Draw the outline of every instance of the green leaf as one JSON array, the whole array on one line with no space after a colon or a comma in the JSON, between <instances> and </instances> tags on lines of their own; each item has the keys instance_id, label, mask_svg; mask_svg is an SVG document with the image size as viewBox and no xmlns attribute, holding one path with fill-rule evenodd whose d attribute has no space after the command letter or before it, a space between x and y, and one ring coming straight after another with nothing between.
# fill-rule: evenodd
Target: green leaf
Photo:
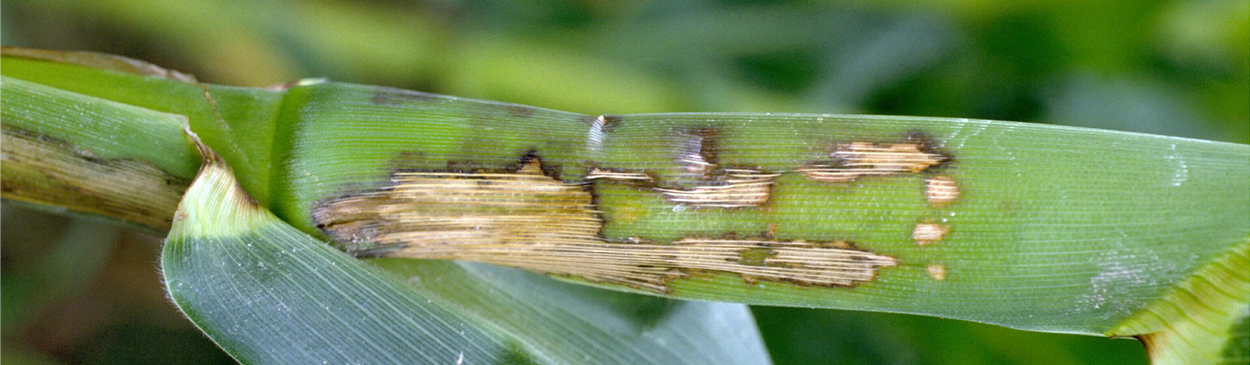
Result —
<instances>
[{"instance_id":1,"label":"green leaf","mask_svg":"<svg viewBox=\"0 0 1250 365\"><path fill-rule=\"evenodd\" d=\"M1008 122L906 117L773 114L667 114L594 117L532 108L350 84L324 83L291 88L280 132L285 175L274 180L279 214L306 232L325 234L357 254L474 260L578 277L594 284L687 299L912 313L977 321L1030 330L1101 335L1245 241L1250 232L1250 146L1129 133ZM565 242L548 250L541 239L508 241L473 234L486 231L501 237L544 234L508 229L485 196L491 191L429 188L430 184L458 184L457 179L491 179L499 174L549 183L555 179L593 194L599 237L578 236L575 223L550 229L568 233L549 240ZM756 171L771 178L766 202L728 207L674 199L673 193L729 184L721 167ZM796 256L788 265L815 265L820 255L852 255L854 260L882 260L870 267L849 265L842 268L864 278L847 281L801 279L781 265L755 265L788 243ZM863 160L870 149L893 148L899 164L936 159L918 171L873 171L890 163ZM649 255L682 254L684 240L728 237L717 241L724 251L707 245L690 248L691 259L641 261ZM959 193L947 202L925 194L935 178L946 179ZM526 159L540 160L550 180L522 171ZM690 173L690 157L718 165L703 176ZM425 221L473 222L472 231ZM728 255L697 264L695 251ZM922 227L946 232L925 240L916 239ZM850 251L818 245L839 242L854 244ZM436 234L462 235L459 241L440 241ZM625 277L657 267L641 280ZM630 175L607 176L595 169Z\"/></svg>"},{"instance_id":2,"label":"green leaf","mask_svg":"<svg viewBox=\"0 0 1250 365\"><path fill-rule=\"evenodd\" d=\"M615 363L622 364L655 363L760 364L769 360L746 306L709 303L672 303L665 300L550 283L547 279L494 268L423 262L384 263L410 275L407 282L334 249L284 223L246 195L221 160L207 150L209 158L181 204L162 255L162 266L170 296L190 319L232 356L244 363Z\"/></svg>"}]
</instances>

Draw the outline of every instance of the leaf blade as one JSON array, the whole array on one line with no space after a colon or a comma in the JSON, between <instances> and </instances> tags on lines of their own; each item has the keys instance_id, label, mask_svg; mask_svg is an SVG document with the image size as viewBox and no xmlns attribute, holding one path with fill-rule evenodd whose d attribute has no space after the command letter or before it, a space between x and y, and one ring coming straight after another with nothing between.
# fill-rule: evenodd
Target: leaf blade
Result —
<instances>
[{"instance_id":1,"label":"leaf blade","mask_svg":"<svg viewBox=\"0 0 1250 365\"><path fill-rule=\"evenodd\" d=\"M454 183L453 172L470 179L490 179L500 173L522 173L522 162L533 155L560 172L545 175L591 191L602 218L602 241L587 237L585 247L619 250L621 259L679 249L684 239L733 236L770 245L845 241L871 253L897 258L898 265L877 267L874 280L851 288L764 281L755 283L743 273L716 269L704 272L661 261L658 267L691 271L646 287L586 279L593 284L688 299L912 313L977 321L1028 330L1099 335L1158 298L1250 232L1250 198L1238 189L1250 185L1250 146L1069 127L959 119L876 116L693 113L591 117L537 110L512 115L507 105L425 94L378 99L403 92L329 82L291 91L310 95L301 114L289 115L287 161L282 214L307 232L329 234L327 221L316 221L316 211L325 201L342 198L381 199L408 187L395 182L409 175L413 194L440 195L421 184ZM338 237L344 247L414 257L477 260L572 276L577 273L551 271L554 262L602 266L600 259L552 252L526 253L532 246L465 241L463 246L423 245L421 239L387 241L348 234ZM713 149L718 165L778 175L765 205L726 208L670 199L668 191L694 192L706 178L693 175L685 157L711 158L686 149ZM919 171L869 171L847 181L816 181L803 168L856 156L851 148L905 148L917 130L945 161ZM414 212L411 220L360 219L352 224L396 234L435 234L438 227L416 224L426 218ZM933 202L926 194L927 180L938 176L951 178L959 193L953 202ZM489 191L480 189L447 199L446 219L475 216L463 207ZM932 242L917 242L917 228L934 224L943 232ZM488 203L482 203L482 218L474 227L491 227ZM439 200L421 200L431 217L437 217ZM655 252L639 249L635 242L659 244ZM706 131L715 131L713 146L706 143ZM325 154L337 146L353 153ZM748 257L724 256L725 260L753 261ZM475 129L497 131L486 135L471 135ZM536 255L521 263L517 255Z\"/></svg>"}]
</instances>

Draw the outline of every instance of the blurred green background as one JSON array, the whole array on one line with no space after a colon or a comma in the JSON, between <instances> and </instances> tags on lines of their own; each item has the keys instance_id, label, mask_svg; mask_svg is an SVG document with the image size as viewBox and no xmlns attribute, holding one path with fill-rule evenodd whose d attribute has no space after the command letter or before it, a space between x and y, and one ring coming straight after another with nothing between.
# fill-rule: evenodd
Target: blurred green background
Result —
<instances>
[{"instance_id":1,"label":"blurred green background","mask_svg":"<svg viewBox=\"0 0 1250 365\"><path fill-rule=\"evenodd\" d=\"M0 41L3 45L116 53L196 75L203 82L263 87L305 77L390 86L596 114L689 111L861 113L980 118L1085 126L1244 143L1250 142L1250 1L1234 0L1088 2L1079 0L801 1L430 0L300 1L202 0L3 0L0 4ZM54 364L227 363L231 361L178 314L163 294L157 263L160 239L88 221L43 214L6 203L2 213L2 359L5 364ZM1145 352L1137 341L1030 333L971 323L901 315L784 308L755 308L759 324L777 364L1144 364Z\"/></svg>"}]
</instances>

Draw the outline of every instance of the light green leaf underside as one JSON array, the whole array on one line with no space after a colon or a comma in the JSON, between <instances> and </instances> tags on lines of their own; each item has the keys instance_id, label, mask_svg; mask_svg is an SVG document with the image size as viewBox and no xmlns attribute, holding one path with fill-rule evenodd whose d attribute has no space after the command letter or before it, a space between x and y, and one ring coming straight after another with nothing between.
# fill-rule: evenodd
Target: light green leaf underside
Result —
<instances>
[{"instance_id":1,"label":"light green leaf underside","mask_svg":"<svg viewBox=\"0 0 1250 365\"><path fill-rule=\"evenodd\" d=\"M1225 255L1214 261L1184 282L1176 286L1168 295L1135 314L1121 325L1108 333L1113 336L1138 336L1146 343L1154 364L1244 364L1250 360L1250 334L1246 324L1250 311L1250 269L1250 237Z\"/></svg>"},{"instance_id":2,"label":"light green leaf underside","mask_svg":"<svg viewBox=\"0 0 1250 365\"><path fill-rule=\"evenodd\" d=\"M706 303L671 303L661 299L553 283L544 278L492 268L433 262L380 263L406 275L402 277L374 268L292 228L253 202L240 190L228 169L218 161L207 165L187 193L165 247L162 262L169 292L178 306L217 343L242 363L454 363L477 364L487 363L624 364L653 363L757 364L769 362L750 313L742 305Z\"/></svg>"},{"instance_id":3,"label":"light green leaf underside","mask_svg":"<svg viewBox=\"0 0 1250 365\"><path fill-rule=\"evenodd\" d=\"M767 354L747 307L737 304L672 300L605 290L551 280L544 276L516 269L473 263L399 259L376 259L370 263L407 277L412 284L447 297L458 309L490 320L497 325L527 337L558 358L597 363L708 363L721 364L767 362ZM488 305L476 305L472 303L492 303Z\"/></svg>"}]
</instances>

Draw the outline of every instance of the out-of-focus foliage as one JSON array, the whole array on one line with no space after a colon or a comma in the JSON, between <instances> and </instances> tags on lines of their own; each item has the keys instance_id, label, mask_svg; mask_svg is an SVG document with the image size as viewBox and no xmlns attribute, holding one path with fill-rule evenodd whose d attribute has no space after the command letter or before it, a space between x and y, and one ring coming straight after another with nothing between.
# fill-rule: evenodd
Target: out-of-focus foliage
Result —
<instances>
[{"instance_id":1,"label":"out-of-focus foliage","mask_svg":"<svg viewBox=\"0 0 1250 365\"><path fill-rule=\"evenodd\" d=\"M1056 123L1250 143L1250 4L1240 0L1087 2L958 0L927 3L907 1L519 1L469 0L390 1L96 0L4 0L0 34L4 45L108 52L146 60L216 83L263 86L311 76L593 113L716 111L863 113L964 117ZM155 270L155 241L84 222L69 222L6 206L3 215L4 362L103 363L226 361L162 300ZM984 325L893 315L757 307L760 324L777 363L1144 363L1145 354L1135 342L1019 332Z\"/></svg>"}]
</instances>

